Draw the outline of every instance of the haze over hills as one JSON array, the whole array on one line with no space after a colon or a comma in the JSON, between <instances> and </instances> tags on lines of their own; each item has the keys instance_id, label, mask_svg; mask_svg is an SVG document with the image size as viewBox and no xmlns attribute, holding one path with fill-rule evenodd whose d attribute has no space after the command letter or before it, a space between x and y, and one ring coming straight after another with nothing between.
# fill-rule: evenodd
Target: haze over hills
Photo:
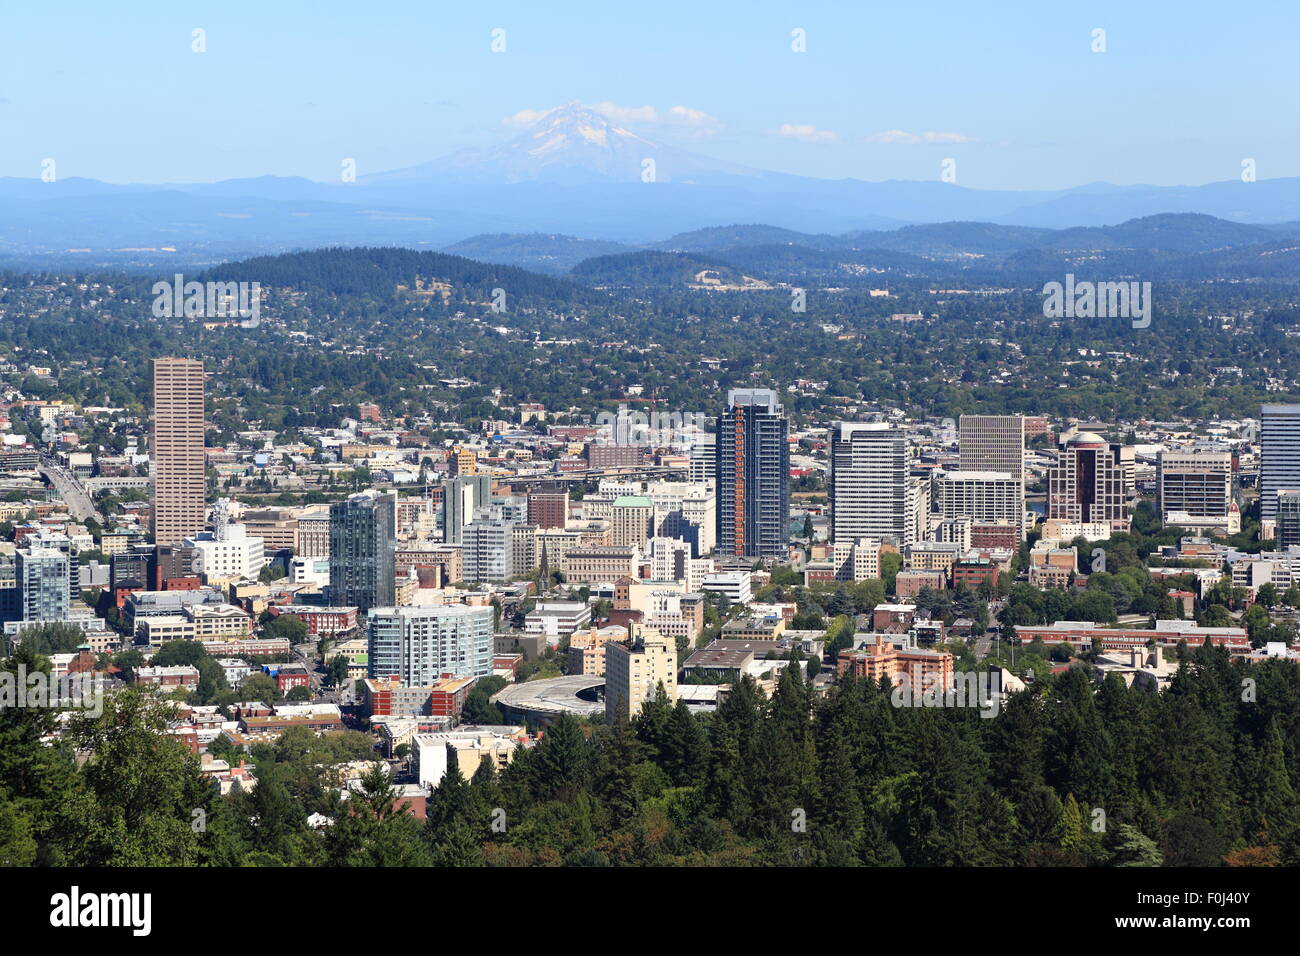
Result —
<instances>
[{"instance_id":1,"label":"haze over hills","mask_svg":"<svg viewBox=\"0 0 1300 956\"><path fill-rule=\"evenodd\" d=\"M610 275L617 254L626 254L632 279L646 276L645 260L635 254L649 250L692 255L780 281L882 272L915 275L1004 276L1022 271L1061 270L1086 263L1112 268L1132 268L1145 254L1148 265L1171 268L1180 262L1193 271L1218 252L1236 252L1213 261L1233 264L1231 274L1286 275L1283 252L1293 237L1300 237L1300 223L1259 226L1234 223L1199 214L1166 214L1128 221L1112 227L1083 227L1055 230L980 222L955 222L908 226L888 231L854 231L838 235L804 233L761 224L712 227L683 233L643 246L602 243L568 236L531 234L481 235L446 247L447 252L554 274L581 273L580 264L589 257L602 256L601 273Z\"/></svg>"},{"instance_id":2,"label":"haze over hills","mask_svg":"<svg viewBox=\"0 0 1300 956\"><path fill-rule=\"evenodd\" d=\"M1162 248L1196 251L1201 240L1156 236L1149 227L1133 238L1114 231L1120 223L1170 213L1195 213L1223 220L1211 242L1225 246L1263 240L1268 226L1300 220L1300 178L1171 187L1095 184L1058 191L981 190L939 181L828 180L764 171L721 161L657 141L581 104L573 103L543 113L532 127L487 148L465 149L404 169L362 175L353 183L316 182L299 177L263 176L210 183L116 185L85 178L56 180L0 178L0 263L31 265L189 264L338 244L397 245L428 249L470 244L454 251L501 257L482 236L506 235L519 264L554 272L623 246L702 252L730 246L793 243L812 249L883 249L925 255L1000 255L1031 248L1051 231L1055 247L1125 248L1153 240ZM531 251L516 237L540 233L553 239ZM742 236L724 223L753 223Z\"/></svg>"}]
</instances>

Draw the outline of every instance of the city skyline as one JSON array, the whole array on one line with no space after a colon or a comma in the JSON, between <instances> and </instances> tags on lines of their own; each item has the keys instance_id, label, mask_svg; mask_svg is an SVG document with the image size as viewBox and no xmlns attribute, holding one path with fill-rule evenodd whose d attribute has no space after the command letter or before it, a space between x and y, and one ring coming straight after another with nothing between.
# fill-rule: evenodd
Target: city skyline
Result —
<instances>
[{"instance_id":1,"label":"city skyline","mask_svg":"<svg viewBox=\"0 0 1300 956\"><path fill-rule=\"evenodd\" d=\"M488 871L601 873L624 924L639 897L630 873L672 870L733 910L779 870L889 871L894 922L931 914L942 894L996 868L1003 924L1017 890L1063 889L1055 914L1078 934L1282 927L1282 876L1300 863L1300 139L1292 123L1295 8L1274 0L1227 11L1202 2L788 3L690 5L339 3L103 6L58 0L8 10L0 36L0 785L0 865L24 872L12 901L43 929L194 943L213 919L192 904L215 891L242 926L269 922L249 902L278 899L308 871L346 907L368 873L395 885L454 867L457 902L489 900ZM420 946L425 919L273 913L281 937Z\"/></svg>"}]
</instances>

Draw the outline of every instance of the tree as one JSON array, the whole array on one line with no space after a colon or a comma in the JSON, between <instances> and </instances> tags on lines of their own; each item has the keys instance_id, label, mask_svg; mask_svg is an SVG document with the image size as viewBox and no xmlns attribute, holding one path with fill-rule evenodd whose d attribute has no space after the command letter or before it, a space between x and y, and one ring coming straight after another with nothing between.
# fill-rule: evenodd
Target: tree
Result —
<instances>
[{"instance_id":1,"label":"tree","mask_svg":"<svg viewBox=\"0 0 1300 956\"><path fill-rule=\"evenodd\" d=\"M1203 626L1210 627L1228 627L1233 626L1234 622L1227 608L1221 604L1211 604L1206 609L1203 619Z\"/></svg>"},{"instance_id":2,"label":"tree","mask_svg":"<svg viewBox=\"0 0 1300 956\"><path fill-rule=\"evenodd\" d=\"M283 579L287 575L284 567L278 562L272 562L262 567L258 574L258 578L261 583L268 583Z\"/></svg>"},{"instance_id":3,"label":"tree","mask_svg":"<svg viewBox=\"0 0 1300 956\"><path fill-rule=\"evenodd\" d=\"M1160 850L1156 843L1133 825L1120 823L1115 829L1115 835L1109 846L1109 862L1111 866L1122 867L1157 867L1162 865L1164 861Z\"/></svg>"},{"instance_id":4,"label":"tree","mask_svg":"<svg viewBox=\"0 0 1300 956\"><path fill-rule=\"evenodd\" d=\"M165 643L158 649L151 661L151 666L195 666L203 658L207 656L206 650L201 642L190 640L178 640Z\"/></svg>"},{"instance_id":5,"label":"tree","mask_svg":"<svg viewBox=\"0 0 1300 956\"><path fill-rule=\"evenodd\" d=\"M132 688L105 697L102 715L76 717L71 724L71 735L80 749L95 755L82 771L86 789L66 809L62 829L69 837L63 849L73 865L183 865L198 862L200 834L191 825L196 808L205 812L213 798L212 786L199 775L198 759L176 738L164 733L174 712L147 690Z\"/></svg>"},{"instance_id":6,"label":"tree","mask_svg":"<svg viewBox=\"0 0 1300 956\"><path fill-rule=\"evenodd\" d=\"M1114 622L1117 618L1117 614L1114 599L1111 594L1101 590L1089 589L1080 594L1072 604L1069 612L1071 620L1088 621L1099 623L1107 623Z\"/></svg>"},{"instance_id":7,"label":"tree","mask_svg":"<svg viewBox=\"0 0 1300 956\"><path fill-rule=\"evenodd\" d=\"M1226 849L1218 832L1208 820L1192 814L1178 814L1167 823L1163 835L1163 865L1174 866L1195 866L1199 867L1220 865Z\"/></svg>"},{"instance_id":8,"label":"tree","mask_svg":"<svg viewBox=\"0 0 1300 956\"><path fill-rule=\"evenodd\" d=\"M69 653L74 652L87 641L85 632L78 625L59 622L45 622L24 627L21 633L23 646L37 654Z\"/></svg>"},{"instance_id":9,"label":"tree","mask_svg":"<svg viewBox=\"0 0 1300 956\"><path fill-rule=\"evenodd\" d=\"M30 867L36 862L38 845L33 835L33 820L14 801L6 799L0 791L0 867Z\"/></svg>"},{"instance_id":10,"label":"tree","mask_svg":"<svg viewBox=\"0 0 1300 956\"><path fill-rule=\"evenodd\" d=\"M892 552L881 552L879 559L881 575L887 594L896 594L896 577L902 566L902 555Z\"/></svg>"},{"instance_id":11,"label":"tree","mask_svg":"<svg viewBox=\"0 0 1300 956\"><path fill-rule=\"evenodd\" d=\"M505 684L504 678L488 677L475 682L466 699L461 715L462 720L468 724L497 725L504 723L504 717L499 707L490 701L490 696L500 690Z\"/></svg>"},{"instance_id":12,"label":"tree","mask_svg":"<svg viewBox=\"0 0 1300 956\"><path fill-rule=\"evenodd\" d=\"M245 678L240 687L241 698L252 701L276 702L282 698L282 694L275 680L263 672L256 672Z\"/></svg>"},{"instance_id":13,"label":"tree","mask_svg":"<svg viewBox=\"0 0 1300 956\"><path fill-rule=\"evenodd\" d=\"M324 681L327 686L334 687L342 687L348 679L350 667L349 659L345 655L339 654L329 660Z\"/></svg>"},{"instance_id":14,"label":"tree","mask_svg":"<svg viewBox=\"0 0 1300 956\"><path fill-rule=\"evenodd\" d=\"M263 624L263 633L265 637L275 639L287 639L291 645L306 642L309 638L309 632L307 626L297 615L286 612L271 617Z\"/></svg>"},{"instance_id":15,"label":"tree","mask_svg":"<svg viewBox=\"0 0 1300 956\"><path fill-rule=\"evenodd\" d=\"M591 761L590 746L575 718L566 712L556 719L535 749L534 774L534 788L542 799L571 799L584 785Z\"/></svg>"}]
</instances>

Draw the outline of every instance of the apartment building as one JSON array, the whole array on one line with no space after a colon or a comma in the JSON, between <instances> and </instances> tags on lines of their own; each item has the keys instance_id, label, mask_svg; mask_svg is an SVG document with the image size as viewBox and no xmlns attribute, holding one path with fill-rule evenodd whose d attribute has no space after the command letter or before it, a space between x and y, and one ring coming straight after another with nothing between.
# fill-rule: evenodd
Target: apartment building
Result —
<instances>
[{"instance_id":1,"label":"apartment building","mask_svg":"<svg viewBox=\"0 0 1300 956\"><path fill-rule=\"evenodd\" d=\"M640 713L645 703L654 699L661 685L670 701L675 703L677 696L677 659L676 642L651 629L633 623L630 638L625 642L606 643L605 659L606 695L606 721L631 720Z\"/></svg>"},{"instance_id":2,"label":"apartment building","mask_svg":"<svg viewBox=\"0 0 1300 956\"><path fill-rule=\"evenodd\" d=\"M480 677L492 674L494 611L490 606L442 605L422 607L381 607L370 609L367 620L369 643L369 671L372 678L385 678L395 676L408 685L431 684L444 674Z\"/></svg>"}]
</instances>

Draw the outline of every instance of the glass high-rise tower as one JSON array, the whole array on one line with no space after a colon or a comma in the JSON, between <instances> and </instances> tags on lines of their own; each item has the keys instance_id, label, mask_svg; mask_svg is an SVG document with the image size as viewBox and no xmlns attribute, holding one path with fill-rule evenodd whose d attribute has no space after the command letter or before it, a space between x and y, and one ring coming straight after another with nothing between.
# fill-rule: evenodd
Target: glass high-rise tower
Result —
<instances>
[{"instance_id":1,"label":"glass high-rise tower","mask_svg":"<svg viewBox=\"0 0 1300 956\"><path fill-rule=\"evenodd\" d=\"M396 546L395 523L395 495L367 491L330 505L330 605L335 606L356 606L362 616L372 607L393 605L395 601L395 556Z\"/></svg>"},{"instance_id":2,"label":"glass high-rise tower","mask_svg":"<svg viewBox=\"0 0 1300 956\"><path fill-rule=\"evenodd\" d=\"M787 550L789 515L789 468L788 419L775 391L768 389L734 389L729 391L727 409L720 417L716 442L717 548L720 554L743 556L783 557Z\"/></svg>"}]
</instances>

